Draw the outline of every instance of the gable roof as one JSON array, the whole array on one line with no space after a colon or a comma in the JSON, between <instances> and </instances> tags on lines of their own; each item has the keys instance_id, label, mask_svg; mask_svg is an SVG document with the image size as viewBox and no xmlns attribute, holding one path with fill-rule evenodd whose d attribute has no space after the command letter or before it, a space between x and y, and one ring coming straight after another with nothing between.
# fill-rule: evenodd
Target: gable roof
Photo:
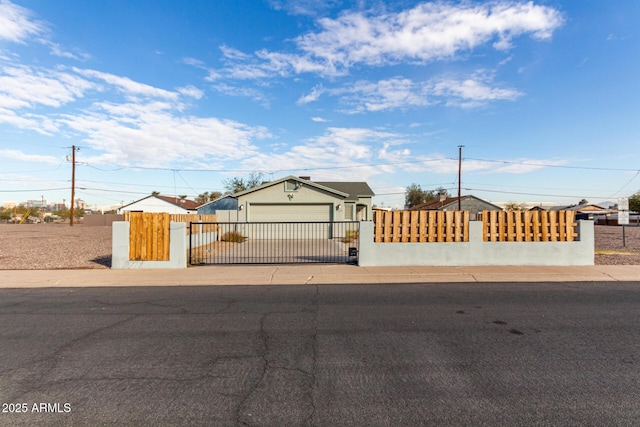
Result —
<instances>
[{"instance_id":1,"label":"gable roof","mask_svg":"<svg viewBox=\"0 0 640 427\"><path fill-rule=\"evenodd\" d=\"M551 207L550 211L551 210L564 210L579 211L583 210L588 211L606 211L607 209L601 206L594 204L584 204L582 205L575 205L561 206L557 206Z\"/></svg>"},{"instance_id":2,"label":"gable roof","mask_svg":"<svg viewBox=\"0 0 640 427\"><path fill-rule=\"evenodd\" d=\"M437 199L414 206L408 209L411 210L438 210L450 207L455 204L457 208L458 197L449 197L441 201ZM471 198L477 200L486 204L492 206L497 210L504 210L498 206L472 195L461 196L461 201Z\"/></svg>"},{"instance_id":3,"label":"gable roof","mask_svg":"<svg viewBox=\"0 0 640 427\"><path fill-rule=\"evenodd\" d=\"M178 197L174 197L157 195L150 195L130 203L121 207L120 209L125 208L134 204L150 198L156 198L173 205L178 206L186 210L197 210L198 204L194 201L187 199L182 200Z\"/></svg>"},{"instance_id":4,"label":"gable roof","mask_svg":"<svg viewBox=\"0 0 640 427\"><path fill-rule=\"evenodd\" d=\"M238 197L276 185L288 181L292 180L301 183L306 186L310 187L336 195L340 197L346 198L350 195L337 189L329 187L307 180L294 176L289 176L285 177L277 180L264 183L261 185L250 189L238 192L233 194L234 197Z\"/></svg>"},{"instance_id":5,"label":"gable roof","mask_svg":"<svg viewBox=\"0 0 640 427\"><path fill-rule=\"evenodd\" d=\"M211 201L210 201L198 206L200 208L207 206L213 203L219 202L219 201L224 199L229 198L235 199L236 197L234 195L230 194L225 194Z\"/></svg>"},{"instance_id":6,"label":"gable roof","mask_svg":"<svg viewBox=\"0 0 640 427\"><path fill-rule=\"evenodd\" d=\"M344 193L349 194L346 200L351 201L357 201L361 197L371 197L375 196L375 194L366 182L325 182L313 181L317 184L327 187L335 189Z\"/></svg>"},{"instance_id":7,"label":"gable roof","mask_svg":"<svg viewBox=\"0 0 640 427\"><path fill-rule=\"evenodd\" d=\"M175 197L156 195L155 197L170 203L188 210L196 210L199 205L195 201L187 199L180 199L179 197Z\"/></svg>"}]
</instances>

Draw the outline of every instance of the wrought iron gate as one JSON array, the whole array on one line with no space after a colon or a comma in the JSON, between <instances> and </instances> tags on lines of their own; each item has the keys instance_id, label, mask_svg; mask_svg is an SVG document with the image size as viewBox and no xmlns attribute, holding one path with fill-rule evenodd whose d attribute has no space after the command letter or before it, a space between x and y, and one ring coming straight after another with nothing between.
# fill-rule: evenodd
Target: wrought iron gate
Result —
<instances>
[{"instance_id":1,"label":"wrought iron gate","mask_svg":"<svg viewBox=\"0 0 640 427\"><path fill-rule=\"evenodd\" d=\"M359 222L355 221L346 222L260 222L240 223L236 222L190 223L189 264L194 265L221 264L285 264L308 263L348 263L357 264L359 244Z\"/></svg>"}]
</instances>

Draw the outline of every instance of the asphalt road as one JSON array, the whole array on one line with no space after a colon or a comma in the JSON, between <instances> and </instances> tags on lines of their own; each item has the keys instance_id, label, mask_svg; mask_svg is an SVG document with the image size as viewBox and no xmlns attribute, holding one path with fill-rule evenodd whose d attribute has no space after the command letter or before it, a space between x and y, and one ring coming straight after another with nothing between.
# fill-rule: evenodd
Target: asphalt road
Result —
<instances>
[{"instance_id":1,"label":"asphalt road","mask_svg":"<svg viewBox=\"0 0 640 427\"><path fill-rule=\"evenodd\" d=\"M640 283L537 283L340 286L173 287L169 288L0 289L0 426L191 426L253 425L258 426L464 426L637 426L640 419Z\"/></svg>"}]
</instances>

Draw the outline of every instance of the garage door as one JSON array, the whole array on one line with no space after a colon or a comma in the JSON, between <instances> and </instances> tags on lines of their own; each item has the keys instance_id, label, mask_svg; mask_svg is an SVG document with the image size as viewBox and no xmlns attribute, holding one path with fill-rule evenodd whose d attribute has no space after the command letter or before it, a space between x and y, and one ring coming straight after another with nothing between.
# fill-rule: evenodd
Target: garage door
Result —
<instances>
[{"instance_id":1,"label":"garage door","mask_svg":"<svg viewBox=\"0 0 640 427\"><path fill-rule=\"evenodd\" d=\"M250 204L249 222L326 222L331 221L332 205L326 204Z\"/></svg>"},{"instance_id":2,"label":"garage door","mask_svg":"<svg viewBox=\"0 0 640 427\"><path fill-rule=\"evenodd\" d=\"M249 223L266 223L252 229L250 238L272 240L276 239L297 240L314 240L331 238L331 227L329 223L331 221L332 205L326 204L251 204L249 208ZM300 224L292 224L297 222Z\"/></svg>"}]
</instances>

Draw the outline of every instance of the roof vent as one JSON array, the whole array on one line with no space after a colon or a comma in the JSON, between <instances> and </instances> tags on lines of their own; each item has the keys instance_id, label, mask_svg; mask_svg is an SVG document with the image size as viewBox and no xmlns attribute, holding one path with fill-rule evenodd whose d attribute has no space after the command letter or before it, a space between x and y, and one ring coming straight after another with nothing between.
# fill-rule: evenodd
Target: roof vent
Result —
<instances>
[{"instance_id":1,"label":"roof vent","mask_svg":"<svg viewBox=\"0 0 640 427\"><path fill-rule=\"evenodd\" d=\"M311 180L311 177L309 176L301 176L298 178L309 181Z\"/></svg>"}]
</instances>

